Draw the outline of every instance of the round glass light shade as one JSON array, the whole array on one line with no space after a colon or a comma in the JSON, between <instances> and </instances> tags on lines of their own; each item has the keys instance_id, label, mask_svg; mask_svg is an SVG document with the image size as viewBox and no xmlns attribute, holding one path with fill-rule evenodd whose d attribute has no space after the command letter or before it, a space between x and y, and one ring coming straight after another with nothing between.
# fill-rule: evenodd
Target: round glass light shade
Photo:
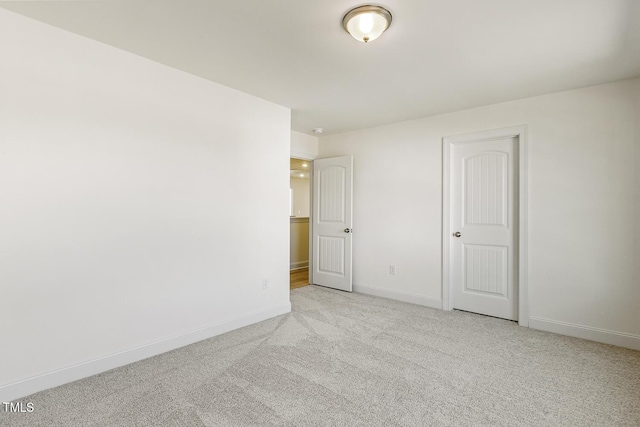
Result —
<instances>
[{"instance_id":1,"label":"round glass light shade","mask_svg":"<svg viewBox=\"0 0 640 427\"><path fill-rule=\"evenodd\" d=\"M390 12L382 7L366 5L355 8L347 12L343 19L343 27L353 38L361 42L368 42L376 39L388 28L392 20L392 16Z\"/></svg>"}]
</instances>

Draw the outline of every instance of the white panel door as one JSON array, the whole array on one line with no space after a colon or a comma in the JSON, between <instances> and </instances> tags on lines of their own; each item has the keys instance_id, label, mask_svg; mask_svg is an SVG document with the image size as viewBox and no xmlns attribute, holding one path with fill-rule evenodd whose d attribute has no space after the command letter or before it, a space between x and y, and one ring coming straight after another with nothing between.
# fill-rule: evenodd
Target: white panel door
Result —
<instances>
[{"instance_id":1,"label":"white panel door","mask_svg":"<svg viewBox=\"0 0 640 427\"><path fill-rule=\"evenodd\" d=\"M517 233L518 229L517 170L518 146L516 138L509 137L499 139L455 144L452 148L452 162L451 177L452 191L450 227L451 231L451 253L450 272L452 291L453 308L514 320L518 319L517 270Z\"/></svg>"},{"instance_id":2,"label":"white panel door","mask_svg":"<svg viewBox=\"0 0 640 427\"><path fill-rule=\"evenodd\" d=\"M351 155L337 158L318 159L314 161L313 222L313 268L312 279L314 284L351 292L352 288L352 170L353 159Z\"/></svg>"}]
</instances>

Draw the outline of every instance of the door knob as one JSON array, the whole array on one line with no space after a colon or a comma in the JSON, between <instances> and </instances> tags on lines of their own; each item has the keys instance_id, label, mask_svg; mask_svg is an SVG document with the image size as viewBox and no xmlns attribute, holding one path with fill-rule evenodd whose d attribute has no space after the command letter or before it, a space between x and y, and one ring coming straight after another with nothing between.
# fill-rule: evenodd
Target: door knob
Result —
<instances>
[{"instance_id":1,"label":"door knob","mask_svg":"<svg viewBox=\"0 0 640 427\"><path fill-rule=\"evenodd\" d=\"M352 231L353 230L349 228L345 228L344 231L346 233L351 233Z\"/></svg>"},{"instance_id":2,"label":"door knob","mask_svg":"<svg viewBox=\"0 0 640 427\"><path fill-rule=\"evenodd\" d=\"M458 238L462 236L463 235L459 232L455 232L453 235L453 236Z\"/></svg>"}]
</instances>

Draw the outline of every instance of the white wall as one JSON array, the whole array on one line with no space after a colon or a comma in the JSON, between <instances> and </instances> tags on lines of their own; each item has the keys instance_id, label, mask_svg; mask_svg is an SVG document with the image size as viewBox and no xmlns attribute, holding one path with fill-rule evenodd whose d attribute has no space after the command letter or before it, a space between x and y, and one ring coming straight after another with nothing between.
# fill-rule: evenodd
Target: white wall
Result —
<instances>
[{"instance_id":1,"label":"white wall","mask_svg":"<svg viewBox=\"0 0 640 427\"><path fill-rule=\"evenodd\" d=\"M316 158L318 154L318 137L313 136L291 130L291 144L290 157L307 160L312 160Z\"/></svg>"},{"instance_id":2,"label":"white wall","mask_svg":"<svg viewBox=\"0 0 640 427\"><path fill-rule=\"evenodd\" d=\"M321 138L318 157L354 155L354 284L356 290L398 298L441 307L442 137L524 124L528 125L530 170L530 224L529 291L531 326L636 348L640 348L640 168L640 78L478 108ZM397 266L396 276L388 275L389 263Z\"/></svg>"},{"instance_id":3,"label":"white wall","mask_svg":"<svg viewBox=\"0 0 640 427\"><path fill-rule=\"evenodd\" d=\"M290 269L308 267L309 263L309 218L290 218Z\"/></svg>"},{"instance_id":4,"label":"white wall","mask_svg":"<svg viewBox=\"0 0 640 427\"><path fill-rule=\"evenodd\" d=\"M294 216L299 217L309 217L310 209L310 179L306 178L292 178L290 180L290 187L294 190L293 211Z\"/></svg>"},{"instance_id":5,"label":"white wall","mask_svg":"<svg viewBox=\"0 0 640 427\"><path fill-rule=\"evenodd\" d=\"M160 352L290 310L288 285L289 234L288 201L290 134L290 111L282 107L0 9L0 111L0 324L2 328L0 359L0 402ZM262 290L262 278L268 278L271 288Z\"/></svg>"}]
</instances>

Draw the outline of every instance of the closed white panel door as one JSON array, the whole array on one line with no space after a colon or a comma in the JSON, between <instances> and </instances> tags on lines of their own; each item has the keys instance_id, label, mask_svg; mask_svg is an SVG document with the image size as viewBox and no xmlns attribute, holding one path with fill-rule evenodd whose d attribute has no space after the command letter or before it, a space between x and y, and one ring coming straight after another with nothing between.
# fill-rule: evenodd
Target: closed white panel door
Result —
<instances>
[{"instance_id":1,"label":"closed white panel door","mask_svg":"<svg viewBox=\"0 0 640 427\"><path fill-rule=\"evenodd\" d=\"M517 287L517 205L517 170L518 146L516 138L508 138L456 144L452 147L451 182L452 186L451 203L451 255L450 272L452 291L453 308L514 320L518 319L517 306L518 302Z\"/></svg>"},{"instance_id":2,"label":"closed white panel door","mask_svg":"<svg viewBox=\"0 0 640 427\"><path fill-rule=\"evenodd\" d=\"M352 286L352 155L338 158L318 159L314 161L313 229L313 284L325 286L351 292Z\"/></svg>"}]
</instances>

